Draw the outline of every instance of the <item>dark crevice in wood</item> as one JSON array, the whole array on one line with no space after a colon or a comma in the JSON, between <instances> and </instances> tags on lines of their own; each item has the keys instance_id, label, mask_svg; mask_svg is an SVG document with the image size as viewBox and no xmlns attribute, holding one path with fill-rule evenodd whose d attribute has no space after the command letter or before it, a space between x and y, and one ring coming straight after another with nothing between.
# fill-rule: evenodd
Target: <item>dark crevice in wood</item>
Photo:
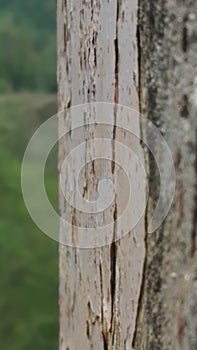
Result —
<instances>
[{"instance_id":1,"label":"dark crevice in wood","mask_svg":"<svg viewBox=\"0 0 197 350\"><path fill-rule=\"evenodd\" d=\"M191 257L193 257L196 251L196 245L197 227L197 153L196 153L194 169L195 169L196 183L195 187L194 202L195 208L194 206L193 217L193 221L191 237ZM196 147L197 145L197 128L196 130Z\"/></svg>"},{"instance_id":2,"label":"dark crevice in wood","mask_svg":"<svg viewBox=\"0 0 197 350\"><path fill-rule=\"evenodd\" d=\"M111 276L110 280L111 302L111 327L110 331L112 332L112 345L113 347L114 339L113 323L114 317L114 304L115 300L116 282L116 263L117 247L115 242L116 236L116 228L117 210L116 197L115 200L115 204L113 217L114 223L114 228L112 242L110 248L110 264ZM114 103L117 104L118 102L118 87L119 83L118 79L119 69L119 58L118 35L118 22L119 18L120 4L118 0L117 4L116 17L116 37L114 40L114 50L115 58L114 77L115 81L114 92ZM115 104L114 111L114 124L113 129L112 152L112 157L111 168L112 174L114 174L115 168L115 151L116 129L117 107Z\"/></svg>"},{"instance_id":3,"label":"dark crevice in wood","mask_svg":"<svg viewBox=\"0 0 197 350\"><path fill-rule=\"evenodd\" d=\"M108 346L106 332L105 334L104 327L104 323L103 306L103 281L102 270L101 261L99 265L100 281L100 285L101 301L101 322L102 330L103 344L103 348L104 350L108 350Z\"/></svg>"},{"instance_id":4,"label":"dark crevice in wood","mask_svg":"<svg viewBox=\"0 0 197 350\"><path fill-rule=\"evenodd\" d=\"M182 48L183 52L187 53L185 52L187 52L188 44L188 35L186 23L187 21L187 16L185 16L184 20L183 18L183 23L182 38Z\"/></svg>"},{"instance_id":5,"label":"dark crevice in wood","mask_svg":"<svg viewBox=\"0 0 197 350\"><path fill-rule=\"evenodd\" d=\"M117 222L116 224L117 216L117 205L115 201L114 217L113 215L114 225L113 240L111 244L110 251L110 266L111 276L110 281L111 301L111 327L110 331L112 332L112 344L113 346L114 338L113 326L114 314L114 305L115 301L116 283L116 266L117 250L116 241L115 243L116 235L116 228Z\"/></svg>"},{"instance_id":6,"label":"dark crevice in wood","mask_svg":"<svg viewBox=\"0 0 197 350\"><path fill-rule=\"evenodd\" d=\"M185 93L183 96L183 103L182 108L180 112L181 116L184 118L188 118L189 114L188 109L188 97Z\"/></svg>"},{"instance_id":7,"label":"dark crevice in wood","mask_svg":"<svg viewBox=\"0 0 197 350\"><path fill-rule=\"evenodd\" d=\"M100 262L99 266L100 280L100 284L101 300L101 320L103 326L103 282L102 271L102 267Z\"/></svg>"},{"instance_id":8,"label":"dark crevice in wood","mask_svg":"<svg viewBox=\"0 0 197 350\"><path fill-rule=\"evenodd\" d=\"M118 37L118 23L117 21L116 34L116 38L114 40L114 45L115 61L114 73L115 75L115 84L114 99L114 103L118 103L118 91L119 75L119 54Z\"/></svg>"},{"instance_id":9,"label":"dark crevice in wood","mask_svg":"<svg viewBox=\"0 0 197 350\"><path fill-rule=\"evenodd\" d=\"M64 1L62 10L63 14L65 9L66 19L66 23L64 25L64 52L66 52L66 47L68 38L68 34L67 21L67 0L64 0Z\"/></svg>"},{"instance_id":10,"label":"dark crevice in wood","mask_svg":"<svg viewBox=\"0 0 197 350\"><path fill-rule=\"evenodd\" d=\"M105 335L106 334L102 333L103 339L103 350L108 350L109 349L108 346L107 340Z\"/></svg>"},{"instance_id":11,"label":"dark crevice in wood","mask_svg":"<svg viewBox=\"0 0 197 350\"><path fill-rule=\"evenodd\" d=\"M90 339L90 328L89 321L86 321L86 330L87 338Z\"/></svg>"},{"instance_id":12,"label":"dark crevice in wood","mask_svg":"<svg viewBox=\"0 0 197 350\"><path fill-rule=\"evenodd\" d=\"M119 80L119 55L118 36L118 26L119 14L120 8L119 10L120 5L118 1L117 3L116 22L116 37L114 40L114 50L115 60L114 65L115 63L114 70L114 101L115 105L114 110L114 122L113 131L112 150L112 157L111 168L112 174L114 174L115 168L115 146L114 142L116 138L116 130L117 108L116 104L118 103L119 98L118 94Z\"/></svg>"},{"instance_id":13,"label":"dark crevice in wood","mask_svg":"<svg viewBox=\"0 0 197 350\"><path fill-rule=\"evenodd\" d=\"M145 257L142 276L142 279L138 304L136 319L135 328L133 338L132 345L133 349L135 347L137 335L138 325L140 322L140 317L142 310L143 305L145 288L146 274L146 265L147 261L146 257L147 247L148 224L148 205L146 208L144 220L145 230L144 228L145 235L144 239L145 243ZM138 83L139 89L138 87L139 104L139 108L140 114L142 109L141 102L141 88L142 90L141 83L141 61L140 34L140 24L139 26L140 18L140 6L138 9L138 20L136 36L137 36L138 57L138 65L139 79ZM141 121L140 124L140 143L142 147L144 146L143 139L143 131ZM144 154L144 158L146 157Z\"/></svg>"}]
</instances>

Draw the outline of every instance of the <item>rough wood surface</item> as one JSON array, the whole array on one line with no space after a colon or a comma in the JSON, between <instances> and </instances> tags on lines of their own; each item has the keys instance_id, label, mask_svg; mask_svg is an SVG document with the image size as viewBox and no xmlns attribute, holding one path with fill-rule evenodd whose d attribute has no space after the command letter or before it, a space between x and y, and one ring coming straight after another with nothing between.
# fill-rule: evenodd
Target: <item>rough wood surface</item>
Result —
<instances>
[{"instance_id":1,"label":"rough wood surface","mask_svg":"<svg viewBox=\"0 0 197 350\"><path fill-rule=\"evenodd\" d=\"M146 215L134 230L123 238L104 247L87 250L60 245L60 350L90 349L143 350L197 350L197 262L196 258L197 190L197 159L196 155L197 135L197 2L193 0L184 1L140 0L138 9L137 0L81 1L57 0L57 22L59 110L75 105L94 101L120 103L141 111L144 116L152 120L164 136L171 150L175 164L177 180L175 198L171 212L161 227L154 233L149 234L146 229L151 220L160 189L160 179L158 169L152 156L148 155L147 164L149 175L149 197ZM100 177L102 173L110 175L114 185L123 180L118 177L118 168L114 163L118 155L114 141L111 145L112 161L110 165L104 162L84 167L81 186L85 197L94 196L97 186L95 179ZM86 218L67 206L60 189L60 209L63 216L80 227L87 223ZM77 143L74 134L60 140L59 155L59 170L65 157ZM109 139L127 142L127 138L117 130L115 124L105 129L105 134ZM105 217L100 217L97 224L113 221L119 213L119 207L114 201L112 206ZM98 136L101 131L93 127L87 127L79 132L77 138ZM67 121L73 122L72 111L59 119L60 131L64 128ZM164 174L168 175L168 165L160 149L154 148L161 160ZM71 188L76 174L74 163L71 171L65 174ZM77 228L72 232L67 232L73 245L77 245ZM139 141L131 145L139 156L142 156ZM94 153L93 147L89 144L83 158ZM108 237L115 238L117 227L108 233ZM89 224L94 225L94 219L89 217ZM145 187L141 187L141 194L145 195ZM139 27L137 31L137 17L139 17ZM94 113L88 116L94 121ZM140 125L135 126L140 134ZM60 238L64 233L61 227ZM138 62L140 69L138 75Z\"/></svg>"},{"instance_id":2,"label":"rough wood surface","mask_svg":"<svg viewBox=\"0 0 197 350\"><path fill-rule=\"evenodd\" d=\"M140 67L140 103L142 113L153 121L160 129L167 141L173 155L176 171L177 181L176 192L173 207L163 226L153 234L147 234L146 241L147 257L143 285L143 290L140 301L140 309L135 337L135 349L145 350L169 350L173 349L182 350L197 350L197 265L196 252L197 188L197 160L196 156L197 138L197 84L197 2L192 0L186 1L153 1L141 0L139 13ZM156 165L150 155L149 162L149 184L150 194L147 215L147 223L149 222L159 191L159 179ZM163 157L163 163L166 168L168 167Z\"/></svg>"},{"instance_id":3,"label":"rough wood surface","mask_svg":"<svg viewBox=\"0 0 197 350\"><path fill-rule=\"evenodd\" d=\"M91 249L83 249L60 246L60 350L94 349L98 350L123 349L130 350L132 346L142 279L145 251L144 241L145 229L144 216L137 226L123 238L114 242L117 228L115 223L112 232L106 232L107 237L111 237L111 243L99 248ZM59 96L59 110L92 101L118 103L131 107L138 111L139 107L138 92L138 60L137 37L137 1L124 0L120 1L111 0L107 1L85 1L57 0L57 7L58 82ZM79 213L76 209L65 204L63 193L60 188L60 214L76 227L66 233L74 245L78 245L78 227L86 225L95 226L115 221L120 214L122 205L125 200L123 194L125 190L119 169L116 165L117 151L115 141L126 142L138 155L142 162L142 152L139 139L128 139L116 126L116 112L112 125L98 131L94 126L84 128L61 139L59 145L59 170L66 156L85 135L86 149L82 155L85 164L85 160L94 153L94 147L86 141L100 133L111 140L110 149L112 156L111 162L90 162L81 173L81 186L84 198L94 197L97 187L97 182L104 174L108 174L114 184L120 187L119 194L105 214L96 219L91 216L87 218ZM74 180L77 166L76 157L69 169L65 171L64 178L70 188L74 188ZM63 129L69 120L72 125L74 116L72 110L59 118L59 129ZM140 207L144 205L145 197L145 185L142 181L139 189L140 199L136 206ZM64 228L60 227L60 240L63 240ZM137 135L140 136L140 125L136 124ZM135 119L128 119L128 128L130 123L136 123ZM94 113L87 115L94 122ZM127 165L131 172L132 160ZM100 156L105 158L105 152Z\"/></svg>"}]
</instances>

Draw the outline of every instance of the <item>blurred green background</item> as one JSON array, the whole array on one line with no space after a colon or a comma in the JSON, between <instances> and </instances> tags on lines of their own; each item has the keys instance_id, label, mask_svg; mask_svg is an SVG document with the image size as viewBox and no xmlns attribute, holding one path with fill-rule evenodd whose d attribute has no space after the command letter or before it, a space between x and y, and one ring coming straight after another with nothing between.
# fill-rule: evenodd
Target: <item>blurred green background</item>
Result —
<instances>
[{"instance_id":1,"label":"blurred green background","mask_svg":"<svg viewBox=\"0 0 197 350\"><path fill-rule=\"evenodd\" d=\"M55 0L0 0L0 196L1 200L0 205L0 348L4 350L53 350L58 348L58 245L39 231L29 216L25 207L22 196L20 182L21 161L29 138L41 123L56 112L56 93ZM47 165L45 177L47 191L53 205L57 210L57 189L56 150Z\"/></svg>"}]
</instances>

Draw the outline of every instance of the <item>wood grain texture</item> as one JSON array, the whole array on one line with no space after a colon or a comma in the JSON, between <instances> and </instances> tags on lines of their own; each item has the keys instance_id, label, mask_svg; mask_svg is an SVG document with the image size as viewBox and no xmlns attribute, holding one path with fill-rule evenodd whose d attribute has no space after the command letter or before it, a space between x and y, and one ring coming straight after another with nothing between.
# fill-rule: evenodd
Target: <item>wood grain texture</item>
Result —
<instances>
[{"instance_id":1,"label":"wood grain texture","mask_svg":"<svg viewBox=\"0 0 197 350\"><path fill-rule=\"evenodd\" d=\"M143 216L137 226L123 238L115 242L113 241L116 236L116 224L111 232L107 232L107 236L111 236L111 243L103 247L92 249L85 249L73 248L60 245L60 339L59 350L95 349L99 350L122 349L130 350L132 346L141 287L145 253L144 239L145 235L145 227ZM138 85L137 13L137 1L124 0L120 1L101 1L97 0L85 1L57 0L57 33L58 63L57 74L58 80L59 112L68 107L95 101L100 102L118 103L139 110ZM59 171L67 154L85 137L85 141L104 135L111 140L110 151L112 155L112 162L91 162L85 167L80 176L81 189L85 198L93 197L97 189L97 180L107 173L112 179L113 183L124 190L120 170L116 165L117 150L115 141L126 143L136 152L143 162L143 156L139 139L127 139L123 132L116 127L116 113L113 114L112 125L98 131L95 126L85 127L79 131L62 138L59 143ZM109 222L115 222L120 213L124 198L120 190L118 196L104 214L95 218L91 216L86 217L67 205L60 188L60 207L61 215L76 226L74 230L66 233L70 238L74 245L77 244L77 228L86 225L95 226L104 225ZM73 179L76 175L76 165L74 161L65 175L70 187L74 187ZM68 121L72 124L74 117L72 111L68 112L63 116L59 118L59 127L61 131ZM85 142L87 146L83 156L84 160L90 155L94 153L94 147ZM141 201L145 200L145 184L140 187ZM140 138L140 125L136 124L136 130ZM87 116L94 122L94 112ZM128 124L137 122L133 119L128 119ZM60 227L60 238L65 232ZM139 207L143 203L136 203Z\"/></svg>"}]
</instances>

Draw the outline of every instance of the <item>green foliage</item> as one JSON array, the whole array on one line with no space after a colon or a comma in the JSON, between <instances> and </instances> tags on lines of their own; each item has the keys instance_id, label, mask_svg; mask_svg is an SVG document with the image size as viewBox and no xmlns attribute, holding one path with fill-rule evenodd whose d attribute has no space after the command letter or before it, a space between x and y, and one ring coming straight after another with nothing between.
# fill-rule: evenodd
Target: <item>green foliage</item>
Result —
<instances>
[{"instance_id":1,"label":"green foliage","mask_svg":"<svg viewBox=\"0 0 197 350\"><path fill-rule=\"evenodd\" d=\"M25 148L30 137L41 123L56 112L56 96L40 92L56 92L55 8L55 0L0 0L0 40L1 44L0 57L0 194L1 201L0 210L0 311L1 318L0 335L0 344L2 349L17 350L57 350L58 336L58 254L57 243L44 236L31 220L23 201L21 190L21 162ZM45 178L46 190L53 206L57 210L57 173L56 169L57 157L57 152L55 148L46 167ZM41 94L24 93L24 91L37 91ZM20 91L20 95L15 93Z\"/></svg>"},{"instance_id":2,"label":"green foliage","mask_svg":"<svg viewBox=\"0 0 197 350\"><path fill-rule=\"evenodd\" d=\"M57 243L44 236L34 224L28 214L23 201L20 185L21 181L20 174L21 162L27 141L43 120L53 114L56 109L56 97L52 95L26 94L0 95L0 102L1 117L0 122L0 190L1 194L0 219L0 311L1 318L0 335L1 349L18 350L57 350L58 326L58 262ZM48 163L45 176L47 192L53 205L57 210L57 180L56 161L56 151L53 155L53 162Z\"/></svg>"},{"instance_id":3,"label":"green foliage","mask_svg":"<svg viewBox=\"0 0 197 350\"><path fill-rule=\"evenodd\" d=\"M12 0L10 1L0 0L0 40L1 44L0 57L0 92L19 91L30 90L56 92L56 73L55 24L55 4L54 0Z\"/></svg>"}]
</instances>

